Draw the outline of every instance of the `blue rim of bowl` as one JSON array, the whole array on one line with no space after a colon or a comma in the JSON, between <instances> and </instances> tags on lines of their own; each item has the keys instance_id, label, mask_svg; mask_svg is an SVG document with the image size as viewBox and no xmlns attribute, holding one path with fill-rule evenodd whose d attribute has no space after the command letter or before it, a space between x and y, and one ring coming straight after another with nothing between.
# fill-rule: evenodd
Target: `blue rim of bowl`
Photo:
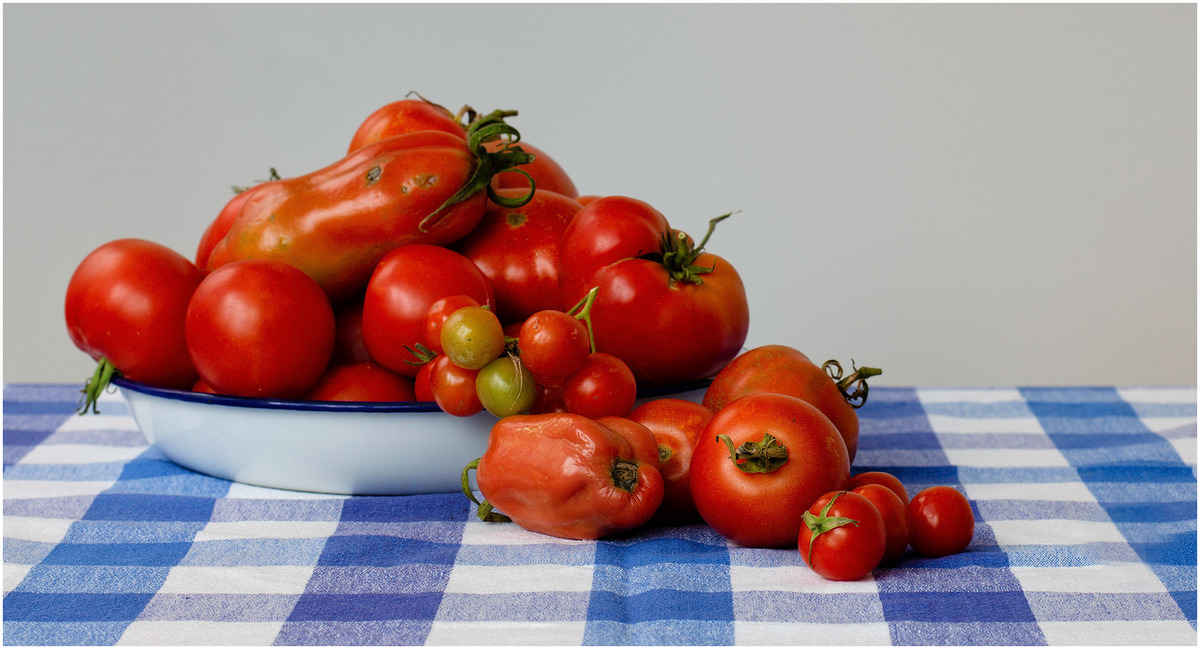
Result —
<instances>
[{"instance_id":1,"label":"blue rim of bowl","mask_svg":"<svg viewBox=\"0 0 1200 649\"><path fill-rule=\"evenodd\" d=\"M307 411L340 412L372 412L385 413L408 412L413 413L442 412L435 402L343 402L286 400L266 398L242 397L196 392L158 387L116 376L110 382L122 389L170 400L235 407ZM638 390L638 399L667 397L708 387L712 379L702 379L686 383L663 386L648 386Z\"/></svg>"}]
</instances>

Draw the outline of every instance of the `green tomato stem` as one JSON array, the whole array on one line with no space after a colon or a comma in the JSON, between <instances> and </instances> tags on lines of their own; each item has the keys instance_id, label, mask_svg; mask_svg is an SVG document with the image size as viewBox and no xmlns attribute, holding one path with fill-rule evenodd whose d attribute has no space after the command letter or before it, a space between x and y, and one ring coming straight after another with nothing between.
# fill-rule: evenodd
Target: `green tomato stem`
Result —
<instances>
[{"instance_id":1,"label":"green tomato stem","mask_svg":"<svg viewBox=\"0 0 1200 649\"><path fill-rule=\"evenodd\" d=\"M99 396L109 387L112 377L120 374L117 368L106 358L101 358L98 362L92 377L87 380L80 392L84 395L81 400L81 405L76 412L80 415L86 414L90 408L93 414L99 414L97 404Z\"/></svg>"},{"instance_id":2,"label":"green tomato stem","mask_svg":"<svg viewBox=\"0 0 1200 649\"><path fill-rule=\"evenodd\" d=\"M819 515L815 516L808 511L804 512L802 519L805 526L812 532L805 562L812 566L811 555L816 538L824 533L846 525L858 526L859 521L846 517L829 517L828 513L838 498L847 492L843 491L834 495L822 509Z\"/></svg>"},{"instance_id":3,"label":"green tomato stem","mask_svg":"<svg viewBox=\"0 0 1200 649\"><path fill-rule=\"evenodd\" d=\"M882 370L878 368L866 367L856 367L852 358L852 365L853 373L843 378L843 368L839 362L831 359L823 364L822 368L829 377L836 382L839 391L851 406L856 409L862 407L866 402L869 390L868 378L882 374Z\"/></svg>"},{"instance_id":4,"label":"green tomato stem","mask_svg":"<svg viewBox=\"0 0 1200 649\"><path fill-rule=\"evenodd\" d=\"M566 312L576 318L584 321L589 337L590 351L593 353L597 352L592 323L590 316L591 310L598 293L599 285L591 289L588 294Z\"/></svg>"},{"instance_id":5,"label":"green tomato stem","mask_svg":"<svg viewBox=\"0 0 1200 649\"><path fill-rule=\"evenodd\" d=\"M477 505L477 517L484 522L511 522L510 518L500 513L495 511L493 505L485 499L482 502L475 497L470 488L469 481L469 473L472 469L477 470L482 458L477 458L466 465L461 474L461 484L463 492L467 498Z\"/></svg>"}]
</instances>

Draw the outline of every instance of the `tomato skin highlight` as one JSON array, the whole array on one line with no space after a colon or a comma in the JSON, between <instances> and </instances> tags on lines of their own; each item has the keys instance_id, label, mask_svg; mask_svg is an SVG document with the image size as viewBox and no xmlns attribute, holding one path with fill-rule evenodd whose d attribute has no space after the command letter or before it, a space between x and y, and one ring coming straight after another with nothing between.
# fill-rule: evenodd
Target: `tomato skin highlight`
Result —
<instances>
[{"instance_id":1,"label":"tomato skin highlight","mask_svg":"<svg viewBox=\"0 0 1200 649\"><path fill-rule=\"evenodd\" d=\"M126 238L105 243L87 255L76 268L68 284L63 307L68 335L75 345L96 360L106 358L128 379L167 388L188 389L199 379L189 356L184 327L188 303L205 275L189 259L160 244L140 239Z\"/></svg>"},{"instance_id":2,"label":"tomato skin highlight","mask_svg":"<svg viewBox=\"0 0 1200 649\"><path fill-rule=\"evenodd\" d=\"M975 522L974 515L969 502L963 494L950 486L934 486L917 493L908 504L907 511L910 530L910 544L914 551L926 557L937 558L962 552L968 547L973 537Z\"/></svg>"},{"instance_id":3,"label":"tomato skin highlight","mask_svg":"<svg viewBox=\"0 0 1200 649\"><path fill-rule=\"evenodd\" d=\"M228 264L212 272L197 287L187 311L185 332L190 356L201 378L219 393L240 396L282 398L297 398L309 390L328 366L334 345L335 321L333 310L325 294L311 278L285 263L264 260L246 260Z\"/></svg>"},{"instance_id":4,"label":"tomato skin highlight","mask_svg":"<svg viewBox=\"0 0 1200 649\"><path fill-rule=\"evenodd\" d=\"M693 449L714 415L712 411L700 404L682 399L672 398L663 398L646 402L629 413L628 418L646 427L653 435L657 446L661 471L665 485L664 499L655 517L659 521L671 524L698 522L700 517L693 502L690 489L690 472Z\"/></svg>"},{"instance_id":5,"label":"tomato skin highlight","mask_svg":"<svg viewBox=\"0 0 1200 649\"><path fill-rule=\"evenodd\" d=\"M827 579L839 581L853 581L865 577L879 565L886 548L886 538L883 518L873 504L860 494L843 491L825 493L811 505L807 512L813 517L828 516L848 519L854 521L817 533L807 524L801 528L797 543L802 558L818 574Z\"/></svg>"},{"instance_id":6,"label":"tomato skin highlight","mask_svg":"<svg viewBox=\"0 0 1200 649\"><path fill-rule=\"evenodd\" d=\"M844 442L832 423L813 406L797 398L785 395L763 393L749 395L727 405L714 415L695 447L691 461L689 486L695 505L703 520L729 540L746 547L786 547L795 545L807 507L822 494L842 487L849 475L850 464ZM767 433L788 450L787 461L773 471L762 473L745 473L730 457L730 450L717 435L727 435L734 447L763 441Z\"/></svg>"}]
</instances>

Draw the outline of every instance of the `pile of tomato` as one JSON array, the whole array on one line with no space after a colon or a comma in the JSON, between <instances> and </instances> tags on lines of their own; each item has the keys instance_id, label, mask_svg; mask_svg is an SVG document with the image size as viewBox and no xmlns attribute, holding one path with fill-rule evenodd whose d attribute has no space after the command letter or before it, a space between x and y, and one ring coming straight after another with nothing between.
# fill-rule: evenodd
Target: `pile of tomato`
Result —
<instances>
[{"instance_id":1,"label":"pile of tomato","mask_svg":"<svg viewBox=\"0 0 1200 649\"><path fill-rule=\"evenodd\" d=\"M295 177L271 176L236 192L201 235L193 259L151 241L124 238L101 245L80 263L67 288L65 312L69 336L99 364L84 390L84 413L115 374L160 387L256 398L338 401L426 401L457 417L488 411L497 418L484 456L463 470L464 490L484 520L512 520L528 529L569 538L595 538L636 528L654 520L668 524L702 520L736 543L763 548L796 544L808 564L827 578L857 578L911 546L925 555L965 549L974 527L970 508L943 491L913 497L849 477L859 435L855 408L867 397L867 379L879 370L814 363L793 348L769 346L743 352L750 319L746 291L734 266L706 249L716 226L730 215L714 217L700 241L672 227L657 209L634 197L581 195L561 165L526 141L509 122L516 111L451 111L417 96L382 106L356 128L345 153L329 166ZM639 387L693 385L711 380L702 404L668 397L637 402ZM847 572L840 557L852 555L867 569ZM473 468L483 501L466 485Z\"/></svg>"}]
</instances>

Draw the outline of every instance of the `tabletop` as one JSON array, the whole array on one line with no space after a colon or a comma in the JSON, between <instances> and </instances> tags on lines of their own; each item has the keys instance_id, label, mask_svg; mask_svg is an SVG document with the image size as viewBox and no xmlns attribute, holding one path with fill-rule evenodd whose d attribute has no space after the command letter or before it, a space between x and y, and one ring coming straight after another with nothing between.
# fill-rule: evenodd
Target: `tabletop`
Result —
<instances>
[{"instance_id":1,"label":"tabletop","mask_svg":"<svg viewBox=\"0 0 1200 649\"><path fill-rule=\"evenodd\" d=\"M599 541L568 541L528 532L511 523L480 523L464 494L347 497L274 490L207 477L173 464L146 442L117 393L103 396L99 415L75 416L79 386L14 384L4 387L3 642L9 645L265 645L436 644L559 645L964 645L1196 645L1197 504L1196 388L1035 388L955 389L875 387L860 414L862 436L852 472L883 470L900 477L911 494L931 485L952 485L969 497L978 524L967 552L932 560L910 554L856 582L832 582L814 575L794 549L749 549L730 544L705 524L649 527Z\"/></svg>"}]
</instances>

